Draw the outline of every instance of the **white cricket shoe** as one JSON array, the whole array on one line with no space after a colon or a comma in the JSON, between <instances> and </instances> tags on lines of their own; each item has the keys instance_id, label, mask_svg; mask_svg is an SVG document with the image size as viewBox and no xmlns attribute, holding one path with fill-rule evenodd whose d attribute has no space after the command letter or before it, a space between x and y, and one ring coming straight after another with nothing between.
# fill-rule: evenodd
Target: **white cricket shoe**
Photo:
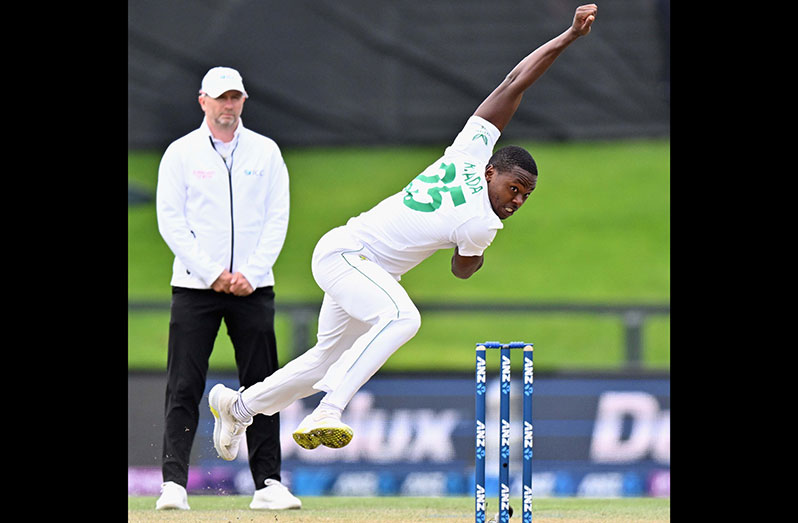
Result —
<instances>
[{"instance_id":1,"label":"white cricket shoe","mask_svg":"<svg viewBox=\"0 0 798 523\"><path fill-rule=\"evenodd\" d=\"M353 429L342 422L338 414L321 409L317 409L304 418L292 435L296 443L306 449L314 449L321 444L331 448L340 448L346 446L351 440L353 436Z\"/></svg>"},{"instance_id":2,"label":"white cricket shoe","mask_svg":"<svg viewBox=\"0 0 798 523\"><path fill-rule=\"evenodd\" d=\"M301 509L301 502L298 498L291 494L289 490L277 480L269 479L265 479L265 487L255 491L252 501L249 506L252 509L278 510L293 509Z\"/></svg>"},{"instance_id":3,"label":"white cricket shoe","mask_svg":"<svg viewBox=\"0 0 798 523\"><path fill-rule=\"evenodd\" d=\"M235 459L238 453L241 441L245 434L247 428L252 422L252 417L245 423L238 421L233 415L230 409L232 404L239 397L239 393L220 384L216 384L209 393L209 405L214 418L213 444L218 454L224 460L231 461Z\"/></svg>"},{"instance_id":4,"label":"white cricket shoe","mask_svg":"<svg viewBox=\"0 0 798 523\"><path fill-rule=\"evenodd\" d=\"M162 484L161 489L161 494L156 503L156 510L172 509L189 510L190 508L187 502L187 493L184 487L176 483L170 481Z\"/></svg>"}]
</instances>

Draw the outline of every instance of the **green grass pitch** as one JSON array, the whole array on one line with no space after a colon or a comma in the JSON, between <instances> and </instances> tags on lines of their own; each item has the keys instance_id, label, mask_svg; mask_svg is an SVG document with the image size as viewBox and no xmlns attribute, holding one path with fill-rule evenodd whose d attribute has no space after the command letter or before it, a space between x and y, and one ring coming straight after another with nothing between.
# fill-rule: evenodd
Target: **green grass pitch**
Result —
<instances>
[{"instance_id":1,"label":"green grass pitch","mask_svg":"<svg viewBox=\"0 0 798 523\"><path fill-rule=\"evenodd\" d=\"M459 280L449 273L450 251L440 251L404 276L401 281L414 301L506 303L540 302L637 303L669 303L670 295L670 143L666 140L630 140L626 141L571 143L526 143L542 170L536 191L518 215L508 220L487 253L484 267L467 281ZM308 301L320 303L322 296L310 273L310 259L315 244L324 233L400 189L444 150L440 147L302 148L284 150L291 181L291 215L285 245L275 267L277 302ZM621 320L608 316L424 313L420 333L387 361L386 371L473 370L473 343L493 339L533 341L540 350L536 355L536 369L616 369L624 363ZM173 255L158 234L154 203L128 208L128 299L168 302ZM165 369L168 311L129 313L128 356L130 369ZM670 357L670 317L651 317L644 326L644 367L668 370ZM161 151L130 152L128 162L128 182L154 195ZM233 351L225 333L221 333L210 364L214 370L233 370ZM291 324L286 316L277 319L278 348L291 350ZM286 352L280 356L283 363L293 356Z\"/></svg>"},{"instance_id":2,"label":"green grass pitch","mask_svg":"<svg viewBox=\"0 0 798 523\"><path fill-rule=\"evenodd\" d=\"M250 496L189 496L190 511L154 511L156 497L128 497L128 522L193 521L300 523L367 521L371 522L392 521L408 523L423 522L469 523L474 521L474 500L469 497L418 498L408 497L302 497L303 509L284 511L255 511L248 508ZM541 498L533 501L533 522L580 523L606 522L641 523L670 521L670 498L627 498L605 499L583 498ZM520 521L520 499L510 501L516 511L510 521ZM488 500L487 520L496 513L497 499Z\"/></svg>"}]
</instances>

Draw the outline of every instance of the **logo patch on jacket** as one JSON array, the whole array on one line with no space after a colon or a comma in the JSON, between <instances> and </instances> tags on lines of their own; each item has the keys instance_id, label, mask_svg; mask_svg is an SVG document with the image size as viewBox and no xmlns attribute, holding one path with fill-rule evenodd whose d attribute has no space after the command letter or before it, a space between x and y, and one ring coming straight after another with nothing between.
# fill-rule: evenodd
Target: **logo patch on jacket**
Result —
<instances>
[{"instance_id":1,"label":"logo patch on jacket","mask_svg":"<svg viewBox=\"0 0 798 523\"><path fill-rule=\"evenodd\" d=\"M193 173L194 176L200 179L206 179L211 178L215 175L213 170L194 170Z\"/></svg>"}]
</instances>

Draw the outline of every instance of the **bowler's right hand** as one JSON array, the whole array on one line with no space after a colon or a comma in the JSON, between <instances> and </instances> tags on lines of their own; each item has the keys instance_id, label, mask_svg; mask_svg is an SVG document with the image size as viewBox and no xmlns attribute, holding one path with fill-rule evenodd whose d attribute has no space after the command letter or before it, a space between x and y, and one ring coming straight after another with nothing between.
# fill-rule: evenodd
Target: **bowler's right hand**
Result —
<instances>
[{"instance_id":1,"label":"bowler's right hand","mask_svg":"<svg viewBox=\"0 0 798 523\"><path fill-rule=\"evenodd\" d=\"M597 4L587 4L578 7L576 10L572 26L572 31L579 36L585 36L590 32L592 24L596 17L597 11Z\"/></svg>"}]
</instances>

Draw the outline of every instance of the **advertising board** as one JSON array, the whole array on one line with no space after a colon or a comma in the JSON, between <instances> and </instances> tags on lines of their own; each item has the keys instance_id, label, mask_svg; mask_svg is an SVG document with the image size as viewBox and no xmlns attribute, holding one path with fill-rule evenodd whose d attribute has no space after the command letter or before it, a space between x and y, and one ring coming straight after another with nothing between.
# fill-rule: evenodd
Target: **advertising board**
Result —
<instances>
[{"instance_id":1,"label":"advertising board","mask_svg":"<svg viewBox=\"0 0 798 523\"><path fill-rule=\"evenodd\" d=\"M291 432L318 403L322 393L301 400L280 413L283 480L297 496L308 495L376 496L381 495L433 496L472 495L474 480L474 378L471 374L445 375L397 375L377 373L351 401L342 419L355 429L353 441L345 448L304 450L293 442ZM535 374L533 401L534 448L532 490L535 497L560 496L607 497L670 495L670 382L668 374ZM255 489L247 464L245 440L236 460L230 463L217 458L211 439L213 420L207 406L207 393L217 381L238 389L236 377L221 375L209 377L192 455L188 491L198 493L250 493ZM135 409L129 409L129 493L156 495L160 487L160 447L162 424L159 411L151 421L136 420ZM497 492L499 435L498 419L499 393L498 376L487 376L487 492ZM510 460L511 496L521 496L521 454L522 442L520 378L514 371L511 392Z\"/></svg>"}]
</instances>

